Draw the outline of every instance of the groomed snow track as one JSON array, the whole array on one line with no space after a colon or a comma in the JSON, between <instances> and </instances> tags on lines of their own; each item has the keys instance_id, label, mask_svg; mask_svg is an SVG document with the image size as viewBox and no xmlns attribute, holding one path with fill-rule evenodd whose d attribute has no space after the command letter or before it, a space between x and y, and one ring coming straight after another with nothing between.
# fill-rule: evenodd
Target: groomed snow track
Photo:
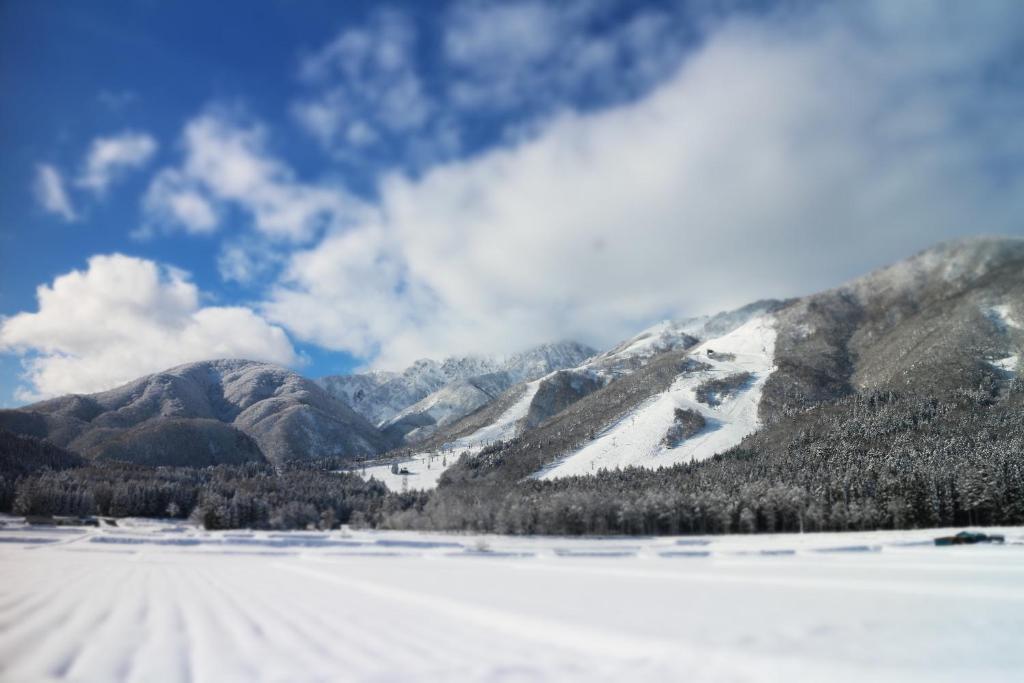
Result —
<instances>
[{"instance_id":1,"label":"groomed snow track","mask_svg":"<svg viewBox=\"0 0 1024 683\"><path fill-rule=\"evenodd\" d=\"M209 533L160 525L118 530L42 530L7 526L0 533L0 680L161 681L601 681L610 680L765 681L1011 681L1023 671L1024 544L1024 529L1007 529L1007 546L936 548L928 540L942 531L709 538L546 539L373 533L331 534Z\"/></svg>"}]
</instances>

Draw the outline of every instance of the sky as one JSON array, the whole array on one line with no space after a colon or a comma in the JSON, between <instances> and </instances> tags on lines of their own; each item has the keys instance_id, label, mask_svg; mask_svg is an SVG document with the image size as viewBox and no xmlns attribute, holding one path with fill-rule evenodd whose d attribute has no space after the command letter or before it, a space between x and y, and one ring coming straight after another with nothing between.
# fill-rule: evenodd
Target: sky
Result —
<instances>
[{"instance_id":1,"label":"sky","mask_svg":"<svg viewBox=\"0 0 1024 683\"><path fill-rule=\"evenodd\" d=\"M943 241L977 234L1024 235L1024 4L1013 0L829 2L713 0L641 3L610 0L408 2L128 0L99 2L5 0L0 7L0 287L0 407L62 394L98 391L187 361L239 356L279 363L313 377L368 368L399 369L419 357L512 353L540 343L570 338L604 348L661 319L718 312L766 297L790 297L824 289Z\"/></svg>"}]
</instances>

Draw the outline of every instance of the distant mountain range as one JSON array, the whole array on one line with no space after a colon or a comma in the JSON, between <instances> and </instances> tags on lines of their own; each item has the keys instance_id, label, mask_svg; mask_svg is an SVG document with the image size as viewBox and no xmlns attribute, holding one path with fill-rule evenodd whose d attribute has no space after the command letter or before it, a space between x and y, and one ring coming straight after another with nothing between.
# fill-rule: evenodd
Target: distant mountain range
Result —
<instances>
[{"instance_id":1,"label":"distant mountain range","mask_svg":"<svg viewBox=\"0 0 1024 683\"><path fill-rule=\"evenodd\" d=\"M134 381L110 391L88 395L71 395L37 403L18 410L0 411L0 429L43 438L88 458L122 460L151 465L201 465L269 460L277 463L292 459L338 456L368 457L386 450L391 445L381 432L345 404L331 397L319 385L286 369L274 365L242 360L215 360L184 365Z\"/></svg>"},{"instance_id":2,"label":"distant mountain range","mask_svg":"<svg viewBox=\"0 0 1024 683\"><path fill-rule=\"evenodd\" d=\"M314 382L277 366L241 360L214 360L177 367L99 394L67 396L0 413L0 429L45 439L85 458L126 460L146 464L192 464L333 457L361 460L395 450L478 452L491 444L515 439L522 447L521 474L547 478L586 474L601 468L631 465L652 467L707 458L732 447L765 424L783 434L785 421L813 406L858 392L887 390L933 394L961 387L997 386L1016 377L1024 344L1024 240L991 238L943 244L832 290L788 301L763 301L713 316L662 322L603 352L569 341L547 344L504 359L481 356L418 361L402 372L374 372L324 377Z\"/></svg>"}]
</instances>

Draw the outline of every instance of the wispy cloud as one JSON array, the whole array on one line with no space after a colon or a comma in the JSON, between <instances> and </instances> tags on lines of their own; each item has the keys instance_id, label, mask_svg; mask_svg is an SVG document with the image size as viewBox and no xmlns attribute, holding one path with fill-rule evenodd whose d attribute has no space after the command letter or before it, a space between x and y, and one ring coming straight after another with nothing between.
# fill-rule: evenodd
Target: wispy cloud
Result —
<instances>
[{"instance_id":1,"label":"wispy cloud","mask_svg":"<svg viewBox=\"0 0 1024 683\"><path fill-rule=\"evenodd\" d=\"M694 30L684 22L684 13L646 8L632 10L615 3L574 2L558 3L528 1L507 3L456 3L445 17L444 56L453 73L448 82L448 97L453 104L464 109L504 110L517 107L546 113L568 103L605 105L632 97L667 77L678 66L688 41L694 39Z\"/></svg>"},{"instance_id":2,"label":"wispy cloud","mask_svg":"<svg viewBox=\"0 0 1024 683\"><path fill-rule=\"evenodd\" d=\"M382 149L388 152L403 148L421 136L434 138L439 147L453 144L452 140L436 139L438 106L427 93L417 62L417 37L415 27L405 14L394 10L382 10L375 13L365 26L346 29L327 45L303 58L299 68L299 78L307 86L307 93L292 104L292 111L297 121L339 159L364 159Z\"/></svg>"},{"instance_id":3,"label":"wispy cloud","mask_svg":"<svg viewBox=\"0 0 1024 683\"><path fill-rule=\"evenodd\" d=\"M111 183L126 171L142 167L153 157L158 147L156 140L149 134L130 131L126 131L113 136L96 138L92 143L86 157L82 171L76 182L80 186L88 189L99 195L105 193Z\"/></svg>"},{"instance_id":4,"label":"wispy cloud","mask_svg":"<svg viewBox=\"0 0 1024 683\"><path fill-rule=\"evenodd\" d=\"M455 2L437 16L437 36L422 35L424 24L415 25L407 15L395 10L377 11L364 26L348 27L329 43L302 58L298 74L307 91L291 105L296 120L337 160L357 167L398 167L415 172L533 129L533 124L565 108L596 108L638 97L672 73L694 35L683 12L634 6L629 3L576 0L559 4L527 0L515 2Z\"/></svg>"},{"instance_id":5,"label":"wispy cloud","mask_svg":"<svg viewBox=\"0 0 1024 683\"><path fill-rule=\"evenodd\" d=\"M106 108L114 112L119 112L138 101L138 95L134 91L128 90L118 90L102 89L97 95L97 101Z\"/></svg>"},{"instance_id":6,"label":"wispy cloud","mask_svg":"<svg viewBox=\"0 0 1024 683\"><path fill-rule=\"evenodd\" d=\"M185 126L183 137L184 157L180 166L161 170L151 184L143 201L146 230L180 228L193 233L209 233L217 228L219 207L230 205L242 210L249 216L256 231L271 239L299 242L308 240L325 227L352 220L351 214L360 210L362 204L339 186L301 181L291 167L267 151L267 128L225 109L214 107L193 119Z\"/></svg>"},{"instance_id":7,"label":"wispy cloud","mask_svg":"<svg viewBox=\"0 0 1024 683\"><path fill-rule=\"evenodd\" d=\"M56 167L50 164L40 163L36 167L33 183L33 193L40 207L48 212L59 216L67 222L73 222L78 218L66 189L62 175Z\"/></svg>"}]
</instances>

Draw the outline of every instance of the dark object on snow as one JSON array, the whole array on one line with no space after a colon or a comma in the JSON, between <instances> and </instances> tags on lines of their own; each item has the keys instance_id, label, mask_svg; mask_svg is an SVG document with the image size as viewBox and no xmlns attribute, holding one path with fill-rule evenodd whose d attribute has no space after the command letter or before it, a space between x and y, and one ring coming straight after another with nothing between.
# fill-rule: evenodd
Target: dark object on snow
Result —
<instances>
[{"instance_id":1,"label":"dark object on snow","mask_svg":"<svg viewBox=\"0 0 1024 683\"><path fill-rule=\"evenodd\" d=\"M35 526L99 526L98 518L91 516L59 515L27 515L25 518L26 523Z\"/></svg>"},{"instance_id":2,"label":"dark object on snow","mask_svg":"<svg viewBox=\"0 0 1024 683\"><path fill-rule=\"evenodd\" d=\"M935 546L941 546L971 544L984 543L1004 543L1006 538L1002 535L989 535L979 532L963 531L953 536L941 537L935 539Z\"/></svg>"},{"instance_id":3,"label":"dark object on snow","mask_svg":"<svg viewBox=\"0 0 1024 683\"><path fill-rule=\"evenodd\" d=\"M398 472L398 474L405 475L407 475L411 473L408 469L403 467Z\"/></svg>"},{"instance_id":4,"label":"dark object on snow","mask_svg":"<svg viewBox=\"0 0 1024 683\"><path fill-rule=\"evenodd\" d=\"M674 449L686 440L702 430L706 424L705 418L698 412L691 409L685 409L675 408L674 413L674 420L662 440L663 445Z\"/></svg>"},{"instance_id":5,"label":"dark object on snow","mask_svg":"<svg viewBox=\"0 0 1024 683\"><path fill-rule=\"evenodd\" d=\"M715 354L714 350L708 348L706 352L708 356L714 356Z\"/></svg>"},{"instance_id":6,"label":"dark object on snow","mask_svg":"<svg viewBox=\"0 0 1024 683\"><path fill-rule=\"evenodd\" d=\"M744 390L753 379L753 375L749 372L744 371L723 377L706 380L695 388L695 395L697 400L711 407L716 407L729 398Z\"/></svg>"},{"instance_id":7,"label":"dark object on snow","mask_svg":"<svg viewBox=\"0 0 1024 683\"><path fill-rule=\"evenodd\" d=\"M30 525L39 526L55 526L56 523L53 517L49 515L27 515L25 518L25 522Z\"/></svg>"}]
</instances>

